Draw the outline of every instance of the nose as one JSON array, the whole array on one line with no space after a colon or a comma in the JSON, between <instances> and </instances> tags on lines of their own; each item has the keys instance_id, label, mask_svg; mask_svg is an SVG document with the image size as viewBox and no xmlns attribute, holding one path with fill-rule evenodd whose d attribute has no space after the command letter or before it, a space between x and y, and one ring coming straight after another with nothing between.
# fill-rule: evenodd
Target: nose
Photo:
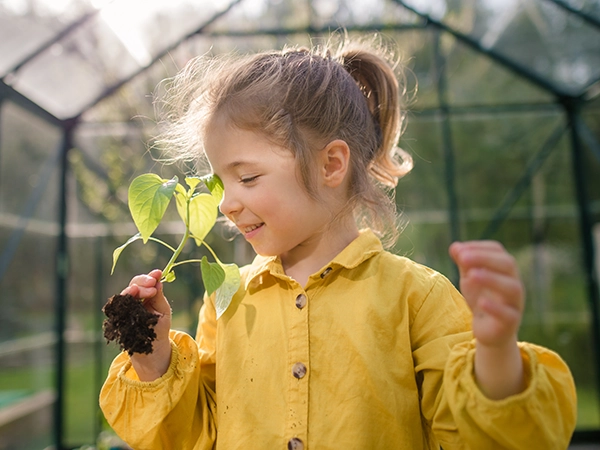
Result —
<instances>
[{"instance_id":1,"label":"nose","mask_svg":"<svg viewBox=\"0 0 600 450\"><path fill-rule=\"evenodd\" d=\"M221 213L226 216L231 220L234 220L234 217L240 212L241 208L241 203L237 199L232 189L225 189L223 195L223 197L219 206Z\"/></svg>"}]
</instances>

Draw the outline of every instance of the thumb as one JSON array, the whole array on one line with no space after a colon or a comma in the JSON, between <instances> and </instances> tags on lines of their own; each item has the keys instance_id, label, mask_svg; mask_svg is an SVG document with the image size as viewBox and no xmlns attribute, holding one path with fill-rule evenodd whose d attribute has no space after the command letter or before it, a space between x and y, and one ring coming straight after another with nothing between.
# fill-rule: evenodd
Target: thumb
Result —
<instances>
[{"instance_id":1,"label":"thumb","mask_svg":"<svg viewBox=\"0 0 600 450\"><path fill-rule=\"evenodd\" d=\"M465 268L461 265L460 256L463 246L461 242L453 242L449 247L449 254L451 258L457 266L459 270L459 274L462 279L465 275Z\"/></svg>"},{"instance_id":2,"label":"thumb","mask_svg":"<svg viewBox=\"0 0 600 450\"><path fill-rule=\"evenodd\" d=\"M164 295L163 288L163 283L159 280L162 276L162 270L156 269L151 271L148 275L156 279L157 281L154 287L156 290L156 294L153 296L144 300L144 304L148 310L149 309L158 314L170 316L171 312L171 308L168 301Z\"/></svg>"},{"instance_id":3,"label":"thumb","mask_svg":"<svg viewBox=\"0 0 600 450\"><path fill-rule=\"evenodd\" d=\"M159 269L155 269L148 273L148 275L154 278L159 282L162 277L162 271Z\"/></svg>"}]
</instances>

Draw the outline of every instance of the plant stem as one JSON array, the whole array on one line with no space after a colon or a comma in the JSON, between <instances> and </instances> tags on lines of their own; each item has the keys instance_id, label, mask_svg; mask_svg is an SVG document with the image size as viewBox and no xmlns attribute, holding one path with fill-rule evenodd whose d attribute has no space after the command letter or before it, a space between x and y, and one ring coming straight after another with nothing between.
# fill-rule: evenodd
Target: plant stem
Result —
<instances>
[{"instance_id":1,"label":"plant stem","mask_svg":"<svg viewBox=\"0 0 600 450\"><path fill-rule=\"evenodd\" d=\"M163 270L163 277L168 274L174 265L176 260L181 253L190 235L189 229L186 224L185 232L179 245L173 254L171 258Z\"/></svg>"},{"instance_id":2,"label":"plant stem","mask_svg":"<svg viewBox=\"0 0 600 450\"><path fill-rule=\"evenodd\" d=\"M215 259L220 265L222 265L221 261L219 259L213 249L203 240L202 243L209 251Z\"/></svg>"},{"instance_id":3,"label":"plant stem","mask_svg":"<svg viewBox=\"0 0 600 450\"><path fill-rule=\"evenodd\" d=\"M221 265L223 265L212 248L207 244L205 240L201 239L203 240L200 240L202 245L204 245L209 251L214 258L216 262L220 264Z\"/></svg>"},{"instance_id":4,"label":"plant stem","mask_svg":"<svg viewBox=\"0 0 600 450\"><path fill-rule=\"evenodd\" d=\"M159 243L171 250L173 252L177 251L172 246L161 240L150 236L148 239L155 242Z\"/></svg>"},{"instance_id":5,"label":"plant stem","mask_svg":"<svg viewBox=\"0 0 600 450\"><path fill-rule=\"evenodd\" d=\"M201 263L202 260L200 259L187 259L189 260L181 261L177 262L172 265L172 269L178 266L189 263Z\"/></svg>"}]
</instances>

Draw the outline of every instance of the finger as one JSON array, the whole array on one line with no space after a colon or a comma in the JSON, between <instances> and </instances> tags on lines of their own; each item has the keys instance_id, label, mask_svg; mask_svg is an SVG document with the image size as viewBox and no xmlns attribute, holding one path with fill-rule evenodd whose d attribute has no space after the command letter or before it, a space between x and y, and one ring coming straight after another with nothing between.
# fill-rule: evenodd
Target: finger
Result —
<instances>
[{"instance_id":1,"label":"finger","mask_svg":"<svg viewBox=\"0 0 600 450\"><path fill-rule=\"evenodd\" d=\"M155 287L145 287L137 285L131 285L123 290L119 295L126 295L128 294L136 298L142 299L146 299L151 298L157 295L158 291Z\"/></svg>"},{"instance_id":2,"label":"finger","mask_svg":"<svg viewBox=\"0 0 600 450\"><path fill-rule=\"evenodd\" d=\"M152 294L144 297L144 306L151 309L155 312L162 315L171 315L171 308L169 303L163 293L162 286L162 282L157 282L156 286L152 288L148 288L147 294Z\"/></svg>"},{"instance_id":3,"label":"finger","mask_svg":"<svg viewBox=\"0 0 600 450\"><path fill-rule=\"evenodd\" d=\"M472 240L468 241L455 242L455 244L459 244L461 248L467 249L478 248L493 250L505 251L504 246L500 242L492 240Z\"/></svg>"},{"instance_id":4,"label":"finger","mask_svg":"<svg viewBox=\"0 0 600 450\"><path fill-rule=\"evenodd\" d=\"M524 289L520 279L502 274L495 273L485 269L471 269L468 273L463 281L466 288L472 291L484 291L493 292L495 297L501 299L502 303L516 307L521 311L523 308Z\"/></svg>"},{"instance_id":5,"label":"finger","mask_svg":"<svg viewBox=\"0 0 600 450\"><path fill-rule=\"evenodd\" d=\"M158 282L162 277L162 271L159 269L154 269L147 275L149 276L156 279Z\"/></svg>"},{"instance_id":6,"label":"finger","mask_svg":"<svg viewBox=\"0 0 600 450\"><path fill-rule=\"evenodd\" d=\"M472 268L485 268L497 272L513 276L518 274L518 270L515 258L502 248L482 246L466 245L461 244L457 245L451 246L451 255L459 268L463 272Z\"/></svg>"},{"instance_id":7,"label":"finger","mask_svg":"<svg viewBox=\"0 0 600 450\"><path fill-rule=\"evenodd\" d=\"M158 292L156 288L154 287L146 287L138 286L139 291L138 296L141 299L150 299L154 298L157 294Z\"/></svg>"},{"instance_id":8,"label":"finger","mask_svg":"<svg viewBox=\"0 0 600 450\"><path fill-rule=\"evenodd\" d=\"M501 251L505 251L503 246L499 242L495 241L473 240L475 241L457 241L452 243L449 248L449 252L451 257L457 262L456 260L460 253L467 251L476 249L483 250L487 250L491 252Z\"/></svg>"},{"instance_id":9,"label":"finger","mask_svg":"<svg viewBox=\"0 0 600 450\"><path fill-rule=\"evenodd\" d=\"M129 284L130 286L135 285L137 285L141 287L155 287L155 286L158 281L158 280L155 276L151 276L148 274L139 274L141 275L137 275L132 278Z\"/></svg>"},{"instance_id":10,"label":"finger","mask_svg":"<svg viewBox=\"0 0 600 450\"><path fill-rule=\"evenodd\" d=\"M126 295L128 294L133 296L134 297L138 297L139 291L139 286L137 285L131 285L121 291L120 295Z\"/></svg>"}]
</instances>

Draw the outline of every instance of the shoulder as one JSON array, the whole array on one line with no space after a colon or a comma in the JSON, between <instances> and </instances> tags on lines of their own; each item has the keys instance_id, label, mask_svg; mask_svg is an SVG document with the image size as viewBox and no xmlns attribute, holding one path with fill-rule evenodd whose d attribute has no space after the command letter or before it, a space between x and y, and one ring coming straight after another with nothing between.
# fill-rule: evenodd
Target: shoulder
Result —
<instances>
[{"instance_id":1,"label":"shoulder","mask_svg":"<svg viewBox=\"0 0 600 450\"><path fill-rule=\"evenodd\" d=\"M425 265L416 262L407 257L394 254L388 251L382 251L373 259L372 264L376 265L377 272L382 279L387 279L392 276L396 280L402 279L404 281L419 284L424 287L428 286L432 286L440 282L445 283L450 281L441 273Z\"/></svg>"},{"instance_id":2,"label":"shoulder","mask_svg":"<svg viewBox=\"0 0 600 450\"><path fill-rule=\"evenodd\" d=\"M440 308L445 305L452 309L456 307L463 308L464 302L461 295L451 281L443 274L429 267L414 261L409 258L393 254L387 251L383 251L370 261L378 283L382 291L393 292L405 301L414 315L432 308Z\"/></svg>"}]
</instances>

